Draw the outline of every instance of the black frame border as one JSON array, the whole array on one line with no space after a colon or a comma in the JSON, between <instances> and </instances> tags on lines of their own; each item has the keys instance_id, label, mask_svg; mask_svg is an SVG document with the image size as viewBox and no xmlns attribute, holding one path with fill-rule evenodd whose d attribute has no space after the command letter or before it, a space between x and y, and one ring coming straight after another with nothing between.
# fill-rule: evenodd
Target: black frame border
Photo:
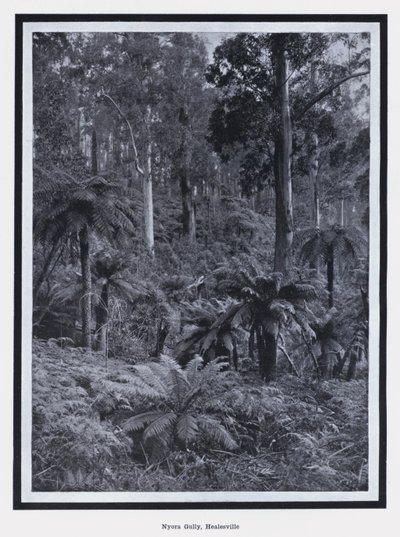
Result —
<instances>
[{"instance_id":1,"label":"black frame border","mask_svg":"<svg viewBox=\"0 0 400 537\"><path fill-rule=\"evenodd\" d=\"M14 263L14 369L13 390L14 404L13 425L14 429L13 488L13 510L20 510L156 510L245 509L323 509L386 508L387 406L386 377L387 373L386 354L387 314L387 68L387 52L388 46L387 29L388 17L384 14L299 15L217 14L84 14L15 14L15 155L14 164L15 168ZM378 23L380 28L380 243L379 308L380 313L379 344L380 353L379 366L379 499L370 501L316 501L192 502L23 502L21 496L21 417L22 297L22 135L23 101L22 87L23 73L23 24L30 22L88 22L104 22L112 21L141 22L361 22Z\"/></svg>"}]
</instances>

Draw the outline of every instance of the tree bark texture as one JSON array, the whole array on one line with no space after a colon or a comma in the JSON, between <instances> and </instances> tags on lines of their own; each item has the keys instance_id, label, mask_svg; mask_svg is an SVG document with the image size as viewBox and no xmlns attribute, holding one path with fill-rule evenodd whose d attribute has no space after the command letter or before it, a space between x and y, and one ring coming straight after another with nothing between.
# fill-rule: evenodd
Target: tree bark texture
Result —
<instances>
[{"instance_id":1,"label":"tree bark texture","mask_svg":"<svg viewBox=\"0 0 400 537\"><path fill-rule=\"evenodd\" d=\"M358 360L357 351L353 349L350 354L349 363L347 372L346 376L346 380L349 381L355 378L356 369L357 365L357 358Z\"/></svg>"},{"instance_id":2,"label":"tree bark texture","mask_svg":"<svg viewBox=\"0 0 400 537\"><path fill-rule=\"evenodd\" d=\"M145 242L146 248L150 256L154 257L154 240L153 205L152 180L152 145L150 141L147 146L147 161L146 170L143 179L143 190L144 212Z\"/></svg>"},{"instance_id":3,"label":"tree bark texture","mask_svg":"<svg viewBox=\"0 0 400 537\"><path fill-rule=\"evenodd\" d=\"M83 294L81 299L82 321L82 347L91 347L91 276L90 255L89 232L87 225L79 232L80 250L80 254L82 277Z\"/></svg>"},{"instance_id":4,"label":"tree bark texture","mask_svg":"<svg viewBox=\"0 0 400 537\"><path fill-rule=\"evenodd\" d=\"M285 273L291 266L293 234L293 216L292 193L291 163L292 153L292 127L290 113L289 88L288 79L289 75L287 53L283 50L277 53L277 63L276 74L279 104L280 108L280 125L278 135L275 144L274 166L276 197L276 220L275 243L275 253L274 268L275 272L280 272Z\"/></svg>"},{"instance_id":5,"label":"tree bark texture","mask_svg":"<svg viewBox=\"0 0 400 537\"><path fill-rule=\"evenodd\" d=\"M334 372L335 366L338 361L338 357L337 353L332 352L330 346L325 343L321 343L321 354L318 361L320 369L321 377L323 379L332 379L334 376Z\"/></svg>"},{"instance_id":6,"label":"tree bark texture","mask_svg":"<svg viewBox=\"0 0 400 537\"><path fill-rule=\"evenodd\" d=\"M327 268L327 286L329 298L329 308L333 307L334 303L334 299L333 295L334 289L334 248L332 244L328 245Z\"/></svg>"},{"instance_id":7,"label":"tree bark texture","mask_svg":"<svg viewBox=\"0 0 400 537\"><path fill-rule=\"evenodd\" d=\"M271 333L261 326L259 326L256 333L257 337L257 347L259 359L259 363L260 375L265 382L270 382L276 380L277 353L278 347L278 342L277 329L275 333Z\"/></svg>"},{"instance_id":8,"label":"tree bark texture","mask_svg":"<svg viewBox=\"0 0 400 537\"><path fill-rule=\"evenodd\" d=\"M190 242L196 242L196 226L195 205L193 201L191 183L185 166L181 171L180 184L181 188L182 202L182 212L183 234L189 238Z\"/></svg>"}]
</instances>

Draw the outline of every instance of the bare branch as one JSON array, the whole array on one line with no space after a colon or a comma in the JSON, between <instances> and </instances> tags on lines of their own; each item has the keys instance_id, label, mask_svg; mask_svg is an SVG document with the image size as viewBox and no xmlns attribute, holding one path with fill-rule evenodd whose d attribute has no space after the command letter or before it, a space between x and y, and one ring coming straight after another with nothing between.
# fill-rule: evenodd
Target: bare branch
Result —
<instances>
[{"instance_id":1,"label":"bare branch","mask_svg":"<svg viewBox=\"0 0 400 537\"><path fill-rule=\"evenodd\" d=\"M296 115L295 119L298 120L309 110L317 103L327 96L332 93L334 89L335 89L347 81L354 78L363 76L367 75L371 72L369 71L364 71L352 74L345 77L335 82L323 90L311 99L300 112L300 113Z\"/></svg>"},{"instance_id":2,"label":"bare branch","mask_svg":"<svg viewBox=\"0 0 400 537\"><path fill-rule=\"evenodd\" d=\"M139 165L139 161L137 148L135 142L132 128L130 123L126 116L117 104L112 97L105 93L103 87L100 94L109 100L114 106L117 110L120 116L123 118L127 125L129 130L134 154L134 161L136 169L140 175L144 175L144 171Z\"/></svg>"}]
</instances>

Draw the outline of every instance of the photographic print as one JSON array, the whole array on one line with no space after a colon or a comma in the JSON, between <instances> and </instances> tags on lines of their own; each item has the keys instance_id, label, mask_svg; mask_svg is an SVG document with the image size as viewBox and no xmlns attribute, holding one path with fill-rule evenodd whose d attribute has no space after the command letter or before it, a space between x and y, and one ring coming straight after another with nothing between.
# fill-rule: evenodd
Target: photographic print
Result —
<instances>
[{"instance_id":1,"label":"photographic print","mask_svg":"<svg viewBox=\"0 0 400 537\"><path fill-rule=\"evenodd\" d=\"M17 315L15 361L15 505L21 508L166 507L253 507L385 506L385 351L386 175L385 17L261 16L23 16L17 16L17 169L16 178L17 250L16 307Z\"/></svg>"}]
</instances>

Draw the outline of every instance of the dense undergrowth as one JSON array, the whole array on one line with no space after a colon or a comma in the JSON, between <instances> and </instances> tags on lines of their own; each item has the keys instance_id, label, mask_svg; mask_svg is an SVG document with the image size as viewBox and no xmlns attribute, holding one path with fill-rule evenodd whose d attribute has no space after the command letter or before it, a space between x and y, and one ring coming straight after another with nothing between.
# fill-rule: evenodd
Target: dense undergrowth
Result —
<instances>
[{"instance_id":1,"label":"dense undergrowth","mask_svg":"<svg viewBox=\"0 0 400 537\"><path fill-rule=\"evenodd\" d=\"M171 358L163 357L156 362L136 365L111 358L106 364L101 353L71 347L63 349L53 342L35 340L33 344L33 444L32 455L33 491L338 491L366 490L368 486L368 454L367 383L365 372L359 366L357 378L347 382L339 379L320 381L292 376L279 367L279 382L263 383L251 361L239 367L239 372L223 371L216 363L203 367L199 360L183 371Z\"/></svg>"}]
</instances>

